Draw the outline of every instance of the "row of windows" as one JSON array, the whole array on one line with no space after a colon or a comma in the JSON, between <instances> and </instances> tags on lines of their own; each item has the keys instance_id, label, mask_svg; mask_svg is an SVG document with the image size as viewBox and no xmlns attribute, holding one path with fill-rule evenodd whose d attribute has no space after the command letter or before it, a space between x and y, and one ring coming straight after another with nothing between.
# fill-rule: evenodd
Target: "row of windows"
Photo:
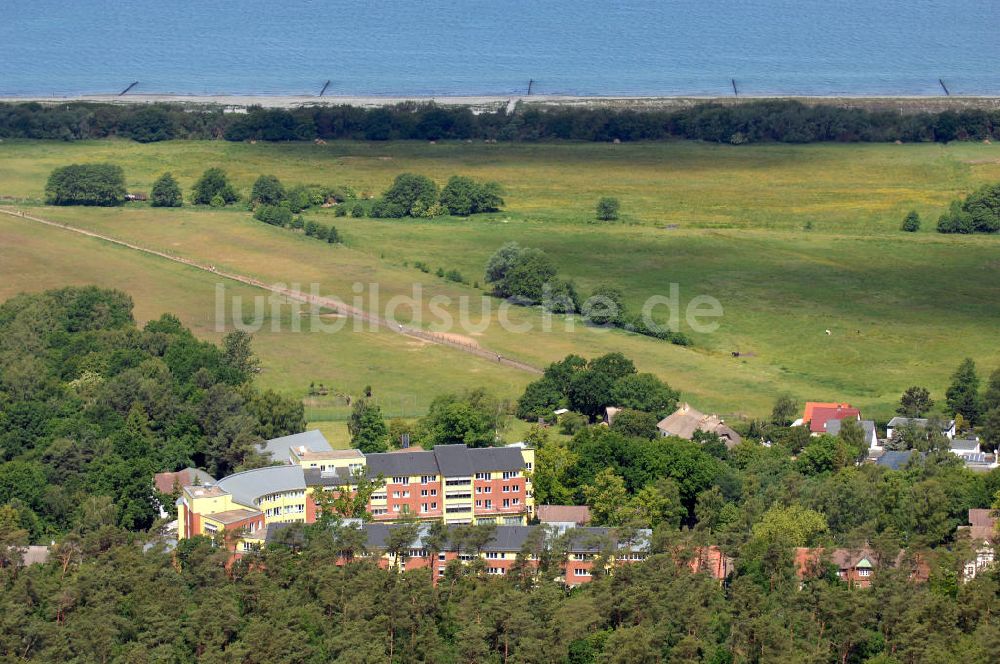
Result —
<instances>
[{"instance_id":1,"label":"row of windows","mask_svg":"<svg viewBox=\"0 0 1000 664\"><path fill-rule=\"evenodd\" d=\"M300 498L305 496L305 490L298 490L300 491L279 492L277 493L267 494L261 497L257 501L257 503L268 502L284 498Z\"/></svg>"},{"instance_id":2,"label":"row of windows","mask_svg":"<svg viewBox=\"0 0 1000 664\"><path fill-rule=\"evenodd\" d=\"M294 505L289 505L265 509L264 514L269 517L287 514L297 514L305 512L305 504L296 504Z\"/></svg>"}]
</instances>

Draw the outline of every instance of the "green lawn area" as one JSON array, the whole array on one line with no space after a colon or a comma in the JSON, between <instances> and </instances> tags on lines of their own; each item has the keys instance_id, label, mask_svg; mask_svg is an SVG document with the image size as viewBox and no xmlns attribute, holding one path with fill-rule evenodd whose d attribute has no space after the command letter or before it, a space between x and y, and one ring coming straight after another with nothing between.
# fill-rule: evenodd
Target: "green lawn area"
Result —
<instances>
[{"instance_id":1,"label":"green lawn area","mask_svg":"<svg viewBox=\"0 0 1000 664\"><path fill-rule=\"evenodd\" d=\"M275 173L286 183L349 184L359 191L380 192L401 171L424 173L443 183L452 173L499 180L507 190L507 210L477 218L418 221L335 218L329 209L310 215L339 227L347 246L335 247L253 221L245 210L39 208L36 213L274 282L319 284L322 292L350 300L363 283L364 307L376 282L383 303L422 284L425 302L435 294L453 299L472 298L472 320L479 319L481 291L424 274L412 267L415 261L462 272L468 281L479 280L488 255L508 239L545 249L584 293L603 282L620 288L632 308L678 284L682 308L697 295L714 296L725 310L717 332L692 335L696 346L686 349L634 335L577 327L519 335L496 326L496 302L489 304L491 325L482 332L457 331L469 340L540 366L571 352L590 356L618 349L680 389L696 406L729 414L763 414L781 391L803 399L847 400L880 417L888 417L901 391L911 384L926 385L939 401L958 361L972 355L985 371L1000 365L1000 238L940 236L932 224L952 199L985 182L1000 180L1000 147L980 144L902 145L717 146L689 142L641 144L328 143L271 145L179 141L145 146L123 141L64 143L0 142L0 196L39 197L51 168L73 162L110 161L123 165L130 187L147 190L157 174L170 169L186 190L206 166L222 165L245 192L259 173ZM392 413L413 417L438 393L483 384L504 396L514 396L532 376L390 334L365 331L290 334L264 332L255 341L265 365L261 384L301 395L313 380L354 395L370 383ZM42 230L0 217L0 295L70 283L112 284L133 293L139 318L174 310L200 334L213 338L214 278L50 228ZM600 195L616 195L622 201L622 223L593 223L593 206ZM347 412L342 404L319 402L309 406L310 419L337 429ZM904 214L912 208L922 213L925 229L914 235L897 231ZM516 308L509 318L539 328L542 319L538 310ZM433 312L424 307L421 325L432 327Z\"/></svg>"}]
</instances>

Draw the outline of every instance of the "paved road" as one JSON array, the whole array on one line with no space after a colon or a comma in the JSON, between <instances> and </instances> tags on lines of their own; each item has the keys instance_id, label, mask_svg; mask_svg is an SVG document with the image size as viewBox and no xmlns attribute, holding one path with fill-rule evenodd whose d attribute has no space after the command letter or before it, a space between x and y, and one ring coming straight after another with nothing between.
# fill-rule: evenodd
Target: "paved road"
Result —
<instances>
[{"instance_id":1,"label":"paved road","mask_svg":"<svg viewBox=\"0 0 1000 664\"><path fill-rule=\"evenodd\" d=\"M527 363L509 358L481 346L463 343L451 337L398 323L349 305L336 298L314 295L297 290L272 285L250 276L218 269L212 265L145 247L103 234L39 217L18 209L0 208L0 212L13 217L58 228L105 241L123 247L189 266L227 279L262 289L307 304L313 304L348 317L358 319L368 323L371 328L382 328L395 333L451 348L509 367L535 374L542 374L541 370Z\"/></svg>"}]
</instances>

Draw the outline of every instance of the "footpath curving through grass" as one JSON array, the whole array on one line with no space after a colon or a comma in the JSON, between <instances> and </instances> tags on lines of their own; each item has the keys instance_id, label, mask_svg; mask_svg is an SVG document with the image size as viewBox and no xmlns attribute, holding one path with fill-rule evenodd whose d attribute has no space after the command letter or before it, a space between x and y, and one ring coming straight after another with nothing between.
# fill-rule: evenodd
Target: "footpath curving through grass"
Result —
<instances>
[{"instance_id":1,"label":"footpath curving through grass","mask_svg":"<svg viewBox=\"0 0 1000 664\"><path fill-rule=\"evenodd\" d=\"M124 166L131 187L146 188L161 171L172 170L186 189L207 165L222 165L245 191L259 173L274 173L285 181L352 185L360 191L381 191L399 171L426 173L441 182L455 173L499 180L508 190L505 212L468 219L384 220L337 218L328 210L310 216L338 226L348 246L337 248L250 220L245 210L45 209L42 215L277 282L319 283L324 293L350 298L359 283L366 299L377 282L383 300L410 293L417 282L426 296L470 297L473 320L481 314L481 291L435 278L411 267L417 261L461 272L469 282L480 280L485 259L506 240L545 249L585 293L601 282L621 288L631 308L677 284L682 307L698 294L717 298L725 312L715 333L694 335L695 348L685 349L628 334L586 328L529 335L511 333L494 324L478 334L457 330L470 340L540 366L572 351L589 356L618 349L681 389L698 406L729 414L765 412L778 392L789 391L804 399L845 399L885 418L902 389L912 384L927 385L940 400L953 367L965 356L975 357L985 371L1000 364L996 330L1000 329L1000 237L941 237L929 227L951 199L1000 176L1000 152L995 145L901 145L717 146L692 143L511 145L395 143L354 143L262 145L178 141L153 145L106 141L74 144L11 142L0 144L0 196L38 197L51 167L79 161L113 161ZM470 376L469 365L440 356L441 365L413 363L413 351L394 343L382 348L365 337L351 349L362 357L320 360L353 367L352 390L370 383L393 395L407 393L407 383L428 396L454 387L481 383L513 396L525 382L486 364ZM300 349L326 346L301 333L292 353L281 336L272 341L259 334L258 348L272 359L263 379L282 390L304 390L311 356ZM2 262L6 290L35 289L35 279L115 280L97 264L70 272L52 264L36 276L21 273ZM592 223L593 203L603 194L619 196L624 211L622 224ZM925 229L914 235L897 231L903 214L913 207L925 217ZM73 262L89 249L55 238L49 241ZM541 324L537 310L512 310L512 321ZM363 355L382 354L385 362L366 366ZM344 411L317 409L318 414L340 417Z\"/></svg>"}]
</instances>

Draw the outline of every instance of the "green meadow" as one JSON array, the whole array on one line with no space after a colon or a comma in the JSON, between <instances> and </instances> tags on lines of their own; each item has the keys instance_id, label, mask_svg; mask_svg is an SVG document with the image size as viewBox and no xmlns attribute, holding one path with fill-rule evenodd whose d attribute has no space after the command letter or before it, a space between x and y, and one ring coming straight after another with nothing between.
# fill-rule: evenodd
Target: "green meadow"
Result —
<instances>
[{"instance_id":1,"label":"green meadow","mask_svg":"<svg viewBox=\"0 0 1000 664\"><path fill-rule=\"evenodd\" d=\"M457 317L460 297L470 298L470 318L491 323L482 330L448 329L462 338L540 367L573 351L586 356L619 350L675 386L697 407L731 415L764 415L779 392L790 392L802 400L847 400L880 418L888 417L903 388L924 384L941 401L949 376L963 357L974 357L984 371L1000 365L1000 238L939 236L932 225L951 200L986 182L1000 181L1000 147L985 144L897 145L718 146L690 142L635 144L553 144L409 143L247 144L178 141L148 145L119 141L68 143L0 142L0 196L27 199L36 214L274 282L311 284L350 303L360 289L366 309L377 283L383 309L388 298L424 291L418 324L437 330L429 297L450 298L444 310ZM379 193L404 170L425 174L442 183L453 173L500 181L507 191L505 211L468 219L382 220L334 217L332 209L307 213L307 217L338 226L346 246L336 247L254 221L244 208L159 210L136 204L117 209L51 208L38 205L49 170L63 164L106 160L123 165L130 188L146 191L159 173L172 171L186 191L205 167L222 166L245 193L259 173L274 173L285 183L347 184L364 193ZM323 382L334 393L357 394L369 384L393 414L413 417L439 392L481 385L513 398L533 376L454 351L383 332L351 329L335 333L263 330L255 336L265 386L305 396L310 382ZM2 215L0 219L0 296L72 283L98 283L132 292L140 320L171 310L203 336L214 339L215 276L56 229L42 228ZM695 296L711 296L723 306L717 331L702 333L680 326L695 342L689 349L617 331L595 330L557 316L549 333L539 310L515 307L507 314L512 323L530 325L535 332L515 333L498 324L497 304L474 287L491 252L507 240L544 249L584 294L601 283L619 287L632 309L676 286L682 311ZM333 396L308 399L311 420L341 422L347 408ZM623 220L614 224L593 222L593 205L602 194L620 198ZM925 220L921 233L909 234L897 230L904 214L915 208ZM455 284L433 276L437 268L460 270L469 284ZM243 295L246 307L253 289L231 283L227 295ZM431 275L413 268L419 260L431 266Z\"/></svg>"}]
</instances>

